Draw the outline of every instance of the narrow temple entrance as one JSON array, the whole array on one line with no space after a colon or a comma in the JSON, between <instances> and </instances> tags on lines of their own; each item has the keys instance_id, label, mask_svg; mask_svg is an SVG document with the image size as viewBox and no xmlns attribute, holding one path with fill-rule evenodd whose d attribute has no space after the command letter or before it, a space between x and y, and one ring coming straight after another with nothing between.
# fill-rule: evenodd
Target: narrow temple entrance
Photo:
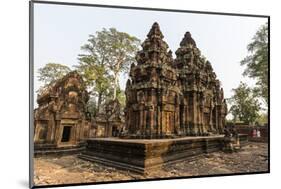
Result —
<instances>
[{"instance_id":1,"label":"narrow temple entrance","mask_svg":"<svg viewBox=\"0 0 281 189\"><path fill-rule=\"evenodd\" d=\"M112 135L113 137L117 137L118 135L118 131L117 126L113 126L112 129Z\"/></svg>"},{"instance_id":2,"label":"narrow temple entrance","mask_svg":"<svg viewBox=\"0 0 281 189\"><path fill-rule=\"evenodd\" d=\"M70 141L71 131L71 126L64 126L62 136L61 142L69 142Z\"/></svg>"},{"instance_id":3,"label":"narrow temple entrance","mask_svg":"<svg viewBox=\"0 0 281 189\"><path fill-rule=\"evenodd\" d=\"M44 124L40 125L39 135L38 139L41 140L46 140L47 136L47 129L48 125L47 124Z\"/></svg>"}]
</instances>

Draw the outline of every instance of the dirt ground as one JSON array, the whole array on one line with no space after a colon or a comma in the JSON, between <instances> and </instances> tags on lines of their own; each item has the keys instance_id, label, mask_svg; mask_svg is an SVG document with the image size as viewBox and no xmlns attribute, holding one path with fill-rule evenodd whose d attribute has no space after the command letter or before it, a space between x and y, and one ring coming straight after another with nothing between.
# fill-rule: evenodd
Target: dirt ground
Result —
<instances>
[{"instance_id":1,"label":"dirt ground","mask_svg":"<svg viewBox=\"0 0 281 189\"><path fill-rule=\"evenodd\" d=\"M151 178L160 178L180 176L189 176L208 175L221 174L238 173L253 172L268 171L268 153L267 143L249 143L248 145L243 147L241 151L233 153L216 152L199 156L193 161L185 161L171 165L164 166L162 169L149 173L149 175L145 176L122 170L120 170L91 162L82 160L74 156L50 157L46 157L34 158L34 179L35 185L64 184L82 183L89 182L98 182L142 179Z\"/></svg>"}]
</instances>

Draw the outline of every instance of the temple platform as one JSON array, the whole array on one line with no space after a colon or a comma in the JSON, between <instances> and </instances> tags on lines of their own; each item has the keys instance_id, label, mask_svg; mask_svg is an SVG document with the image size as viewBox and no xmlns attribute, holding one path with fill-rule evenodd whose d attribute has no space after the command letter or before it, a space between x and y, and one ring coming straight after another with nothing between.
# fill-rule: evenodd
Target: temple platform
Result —
<instances>
[{"instance_id":1,"label":"temple platform","mask_svg":"<svg viewBox=\"0 0 281 189\"><path fill-rule=\"evenodd\" d=\"M82 153L85 149L86 144L85 142L81 142L76 145L72 145L58 146L54 144L35 144L34 147L34 156L36 157L48 155L61 155L59 156L65 155L69 155L78 154Z\"/></svg>"},{"instance_id":2,"label":"temple platform","mask_svg":"<svg viewBox=\"0 0 281 189\"><path fill-rule=\"evenodd\" d=\"M186 137L171 139L131 139L109 138L96 138L87 140L86 150L79 156L82 159L91 161L122 169L131 171L142 174L145 174L151 170L161 168L164 164L175 163L181 161L194 159L198 155L222 150L224 141L223 135L218 135L214 136L190 137ZM247 135L241 134L239 138L241 146L245 145L248 142Z\"/></svg>"}]
</instances>

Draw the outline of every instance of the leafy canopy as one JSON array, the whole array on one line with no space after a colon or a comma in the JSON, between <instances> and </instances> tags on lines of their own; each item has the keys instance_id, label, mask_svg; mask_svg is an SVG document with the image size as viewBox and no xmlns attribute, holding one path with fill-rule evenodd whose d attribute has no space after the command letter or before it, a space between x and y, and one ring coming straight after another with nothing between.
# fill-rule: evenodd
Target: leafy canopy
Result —
<instances>
[{"instance_id":1,"label":"leafy canopy","mask_svg":"<svg viewBox=\"0 0 281 189\"><path fill-rule=\"evenodd\" d=\"M234 94L229 100L228 98L228 102L232 105L229 111L233 116L234 121L238 121L237 120L245 122L247 124L254 123L259 117L259 112L261 108L261 105L258 100L253 93L252 89L249 88L245 83L241 82L237 89L233 89Z\"/></svg>"},{"instance_id":2,"label":"leafy canopy","mask_svg":"<svg viewBox=\"0 0 281 189\"><path fill-rule=\"evenodd\" d=\"M108 79L112 79L114 92L113 93L114 99L117 95L117 91L119 78L120 73L128 71L130 65L135 59L135 55L139 48L140 44L140 40L135 37L123 32L119 32L114 28L107 29L103 29L102 31L96 32L96 35L90 35L87 43L80 48L87 54L79 54L80 66L77 68L86 69L91 69L98 65L104 69L103 73ZM86 80L90 80L90 82L95 82L90 78L86 77ZM108 77L111 76L111 78Z\"/></svg>"},{"instance_id":3,"label":"leafy canopy","mask_svg":"<svg viewBox=\"0 0 281 189\"><path fill-rule=\"evenodd\" d=\"M53 82L61 78L65 75L71 71L72 70L68 67L64 65L57 63L48 63L43 67L38 69L38 80L43 82L45 85Z\"/></svg>"},{"instance_id":4,"label":"leafy canopy","mask_svg":"<svg viewBox=\"0 0 281 189\"><path fill-rule=\"evenodd\" d=\"M103 29L102 31L98 31L95 35L90 35L87 43L82 46L81 49L85 54L78 54L79 65L75 66L80 73L83 77L87 85L92 89L93 93L92 94L98 98L98 109L102 102L106 99L112 98L115 99L116 97L122 99L121 94L122 93L119 88L119 77L120 73L128 71L130 65L134 60L135 54L139 48L140 44L140 40L135 37L123 32L119 32L114 27L109 29Z\"/></svg>"},{"instance_id":5,"label":"leafy canopy","mask_svg":"<svg viewBox=\"0 0 281 189\"><path fill-rule=\"evenodd\" d=\"M249 55L244 58L241 62L241 65L246 65L246 68L243 74L245 76L256 79L257 80L256 85L253 92L259 97L260 97L264 100L267 105L268 103L268 25L267 23L264 25L258 30L253 38L253 40L247 47L247 48Z\"/></svg>"}]
</instances>

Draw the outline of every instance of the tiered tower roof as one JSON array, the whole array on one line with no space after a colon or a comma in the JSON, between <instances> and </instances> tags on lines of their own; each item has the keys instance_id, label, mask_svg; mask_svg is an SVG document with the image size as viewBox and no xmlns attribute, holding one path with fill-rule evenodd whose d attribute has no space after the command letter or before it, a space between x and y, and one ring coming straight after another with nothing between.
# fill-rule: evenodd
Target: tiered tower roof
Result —
<instances>
[{"instance_id":1,"label":"tiered tower roof","mask_svg":"<svg viewBox=\"0 0 281 189\"><path fill-rule=\"evenodd\" d=\"M168 45L163 39L164 37L157 22L155 22L152 26L145 40L142 44L142 50L137 53L136 58L138 64L148 64L146 63L154 64L158 64L162 63L163 64L167 63L172 64L172 52L167 49L169 49Z\"/></svg>"}]
</instances>

